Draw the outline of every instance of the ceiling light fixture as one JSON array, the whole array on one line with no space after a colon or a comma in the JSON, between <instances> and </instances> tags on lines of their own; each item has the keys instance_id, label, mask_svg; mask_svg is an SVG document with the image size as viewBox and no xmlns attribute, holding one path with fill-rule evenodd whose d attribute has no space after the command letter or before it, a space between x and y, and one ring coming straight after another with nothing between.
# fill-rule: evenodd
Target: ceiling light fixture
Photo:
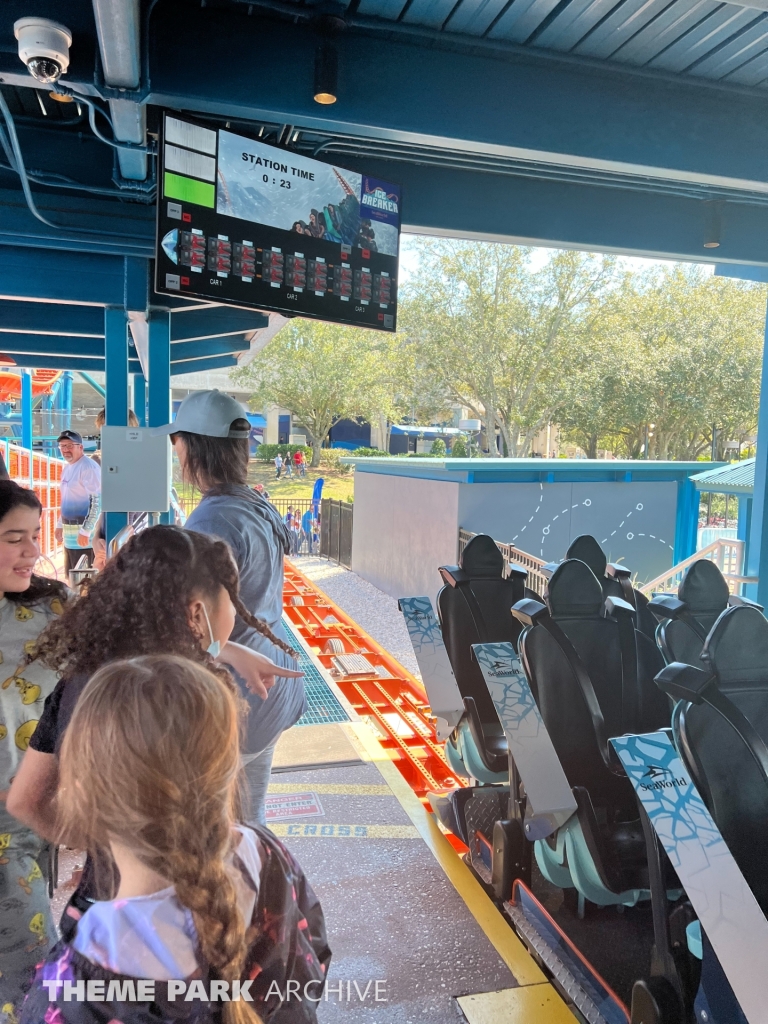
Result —
<instances>
[{"instance_id":1,"label":"ceiling light fixture","mask_svg":"<svg viewBox=\"0 0 768 1024\"><path fill-rule=\"evenodd\" d=\"M721 233L722 221L721 214L722 202L718 201L707 201L705 204L706 213L704 239L703 246L709 249L718 248L721 243Z\"/></svg>"},{"instance_id":2,"label":"ceiling light fixture","mask_svg":"<svg viewBox=\"0 0 768 1024\"><path fill-rule=\"evenodd\" d=\"M343 16L344 8L336 2L330 2L323 5L318 17L313 20L312 24L319 38L315 53L313 98L319 105L330 105L336 103L338 98L339 55L334 39L346 26Z\"/></svg>"},{"instance_id":3,"label":"ceiling light fixture","mask_svg":"<svg viewBox=\"0 0 768 1024\"><path fill-rule=\"evenodd\" d=\"M337 100L338 92L338 53L334 44L326 41L322 43L317 47L315 55L314 80L314 89L313 93L315 102L324 105L334 104Z\"/></svg>"}]
</instances>

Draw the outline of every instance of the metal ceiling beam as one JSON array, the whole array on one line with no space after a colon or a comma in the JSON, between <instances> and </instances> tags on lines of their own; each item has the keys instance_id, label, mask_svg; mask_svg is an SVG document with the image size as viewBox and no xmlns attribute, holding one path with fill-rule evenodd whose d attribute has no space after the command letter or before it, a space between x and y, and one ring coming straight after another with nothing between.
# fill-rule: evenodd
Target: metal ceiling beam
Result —
<instances>
[{"instance_id":1,"label":"metal ceiling beam","mask_svg":"<svg viewBox=\"0 0 768 1024\"><path fill-rule=\"evenodd\" d=\"M248 343L242 334L219 339L211 338L204 340L185 342L171 343L171 362L175 363L210 356L237 354L248 349Z\"/></svg>"},{"instance_id":2,"label":"metal ceiling beam","mask_svg":"<svg viewBox=\"0 0 768 1024\"><path fill-rule=\"evenodd\" d=\"M10 333L0 335L0 352L11 355L19 354L49 356L80 356L104 358L104 338L94 339L80 337L33 334Z\"/></svg>"},{"instance_id":3,"label":"metal ceiling beam","mask_svg":"<svg viewBox=\"0 0 768 1024\"><path fill-rule=\"evenodd\" d=\"M463 51L446 52L437 39L432 47L394 34L389 39L349 29L337 39L340 58L339 103L321 109L311 98L315 39L311 28L214 8L167 2L157 7L152 18L151 89L148 102L176 109L288 124L301 128L542 161L560 165L694 182L701 184L768 191L764 169L768 164L768 96L757 90L732 89L684 76L637 74L632 68L543 56L519 47L516 56ZM259 66L258 84L241 70L255 63Z\"/></svg>"},{"instance_id":4,"label":"metal ceiling beam","mask_svg":"<svg viewBox=\"0 0 768 1024\"><path fill-rule=\"evenodd\" d=\"M208 309L184 310L174 311L171 317L171 341L192 341L232 334L242 334L265 328L269 323L268 314L232 307L221 306Z\"/></svg>"},{"instance_id":5,"label":"metal ceiling beam","mask_svg":"<svg viewBox=\"0 0 768 1024\"><path fill-rule=\"evenodd\" d=\"M37 248L135 256L147 259L154 255L155 229L155 210L135 204L119 204L108 200L80 199L70 195L36 195L36 202L41 212L56 224L70 224L71 228L51 228L34 218L28 209L21 190L1 189L0 194L0 246L21 245ZM52 163L56 163L57 149L53 141L50 157ZM48 257L37 257L40 269ZM78 232L78 226L95 233Z\"/></svg>"},{"instance_id":6,"label":"metal ceiling beam","mask_svg":"<svg viewBox=\"0 0 768 1024\"><path fill-rule=\"evenodd\" d=\"M15 332L30 334L45 334L104 339L104 313L100 308L50 303L40 303L17 301L0 301L0 333Z\"/></svg>"},{"instance_id":7,"label":"metal ceiling beam","mask_svg":"<svg viewBox=\"0 0 768 1024\"><path fill-rule=\"evenodd\" d=\"M104 313L97 307L69 305L61 303L50 303L15 301L0 301L0 339L4 334L13 333L25 335L52 335L62 344L65 337L94 338L104 339ZM216 307L202 307L174 312L171 319L171 342L193 342L227 338L228 351L239 350L248 347L247 343L236 350L230 346L243 339L244 334L265 328L269 323L269 315L235 307L220 306ZM147 308L145 298L142 308Z\"/></svg>"},{"instance_id":8,"label":"metal ceiling beam","mask_svg":"<svg viewBox=\"0 0 768 1024\"><path fill-rule=\"evenodd\" d=\"M237 360L235 356L221 356L208 359L204 359L194 360L176 363L171 362L171 376L176 376L191 373L203 372L210 370L237 366Z\"/></svg>"},{"instance_id":9,"label":"metal ceiling beam","mask_svg":"<svg viewBox=\"0 0 768 1024\"><path fill-rule=\"evenodd\" d=\"M128 91L136 90L140 83L140 0L93 0L93 8L105 83L113 88ZM130 99L111 98L109 105L116 138L122 141L141 145L145 142L146 122L146 107ZM147 155L120 148L117 152L122 177L133 180L144 180L147 175Z\"/></svg>"}]
</instances>

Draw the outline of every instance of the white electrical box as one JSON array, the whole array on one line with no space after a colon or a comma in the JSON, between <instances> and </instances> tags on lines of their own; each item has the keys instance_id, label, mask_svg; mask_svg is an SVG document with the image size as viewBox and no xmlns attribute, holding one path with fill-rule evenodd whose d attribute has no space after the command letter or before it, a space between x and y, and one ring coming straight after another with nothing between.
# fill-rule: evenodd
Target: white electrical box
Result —
<instances>
[{"instance_id":1,"label":"white electrical box","mask_svg":"<svg viewBox=\"0 0 768 1024\"><path fill-rule=\"evenodd\" d=\"M148 428L104 426L101 433L102 445L102 510L109 512L167 512L170 506L171 474L171 445L168 435L152 437Z\"/></svg>"}]
</instances>

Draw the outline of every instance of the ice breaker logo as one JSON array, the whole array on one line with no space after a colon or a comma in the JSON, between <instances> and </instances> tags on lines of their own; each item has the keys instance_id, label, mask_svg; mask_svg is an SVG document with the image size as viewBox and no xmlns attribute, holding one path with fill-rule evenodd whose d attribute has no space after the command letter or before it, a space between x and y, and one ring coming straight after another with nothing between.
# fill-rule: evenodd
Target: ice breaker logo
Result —
<instances>
[{"instance_id":1,"label":"ice breaker logo","mask_svg":"<svg viewBox=\"0 0 768 1024\"><path fill-rule=\"evenodd\" d=\"M647 770L642 777L651 779L649 783L640 783L640 788L646 791L656 791L668 788L675 788L688 785L688 780L684 778L674 778L673 774L670 770L657 765L649 765ZM664 778L664 776L671 776L671 778Z\"/></svg>"},{"instance_id":2,"label":"ice breaker logo","mask_svg":"<svg viewBox=\"0 0 768 1024\"><path fill-rule=\"evenodd\" d=\"M383 188L376 186L369 190L368 184L366 183L365 191L362 197L362 206L385 211L395 215L398 215L398 197L396 193L387 193Z\"/></svg>"}]
</instances>

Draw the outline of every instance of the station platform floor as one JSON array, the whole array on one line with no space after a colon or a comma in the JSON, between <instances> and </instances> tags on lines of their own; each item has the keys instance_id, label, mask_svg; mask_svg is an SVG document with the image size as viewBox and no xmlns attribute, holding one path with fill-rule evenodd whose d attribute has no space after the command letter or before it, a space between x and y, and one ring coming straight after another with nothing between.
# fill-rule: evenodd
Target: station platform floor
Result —
<instances>
[{"instance_id":1,"label":"station platform floor","mask_svg":"<svg viewBox=\"0 0 768 1024\"><path fill-rule=\"evenodd\" d=\"M277 748L268 800L268 824L296 855L322 902L333 952L327 997L317 1011L320 1024L445 1024L452 1021L485 1024L571 1024L574 1018L390 760L365 721L301 726L285 732Z\"/></svg>"}]
</instances>

